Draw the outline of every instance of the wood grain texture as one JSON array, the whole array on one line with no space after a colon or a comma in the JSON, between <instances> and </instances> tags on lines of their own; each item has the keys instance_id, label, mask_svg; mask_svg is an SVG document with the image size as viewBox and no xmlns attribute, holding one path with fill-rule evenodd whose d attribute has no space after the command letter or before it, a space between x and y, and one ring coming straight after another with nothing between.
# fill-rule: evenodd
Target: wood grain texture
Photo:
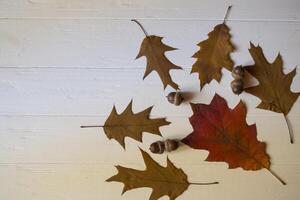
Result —
<instances>
[{"instance_id":1,"label":"wood grain texture","mask_svg":"<svg viewBox=\"0 0 300 200\"><path fill-rule=\"evenodd\" d=\"M124 20L104 19L106 20L90 19L55 19L51 18L45 20L41 19L27 20L14 19L6 20L0 20L0 41L1 45L0 58L0 67L37 68L45 67L60 68L115 68L119 69L128 68L140 68L144 69L146 59L142 58L136 61L135 59L144 36L139 27L128 19ZM249 40L256 45L259 43L264 49L264 53L269 60L273 60L280 51L284 61L284 68L291 69L299 63L297 59L300 41L294 39L300 37L300 33L299 22L269 22L259 21L255 22L241 21L228 21L227 23L231 30L232 40L233 44L237 47L237 51L232 54L232 58L236 65L250 64L251 57L248 51L250 47ZM215 25L222 22L222 20L213 21L185 20L176 20L164 19L160 20L146 19L141 20L141 22L150 34L154 34L164 37L163 42L180 49L166 54L171 61L184 68L191 68L195 60L191 57L198 49L197 42L207 39L207 33L212 30Z\"/></svg>"},{"instance_id":2,"label":"wood grain texture","mask_svg":"<svg viewBox=\"0 0 300 200\"><path fill-rule=\"evenodd\" d=\"M230 18L234 20L259 21L257 20L272 21L298 21L300 17L298 10L300 2L296 0L290 0L286 1L276 0L271 1L267 0L262 1L258 0L254 0L245 2L238 0L205 0L199 1L189 0L185 1L177 0L168 0L162 1L154 0L145 0L141 1L137 0L100 0L89 0L85 1L77 0L17 0L13 1L0 1L1 12L1 18L29 18L33 19L38 18L100 18L105 19L109 18L118 19L127 19L132 17L139 18L152 18L159 19L163 18L178 19L191 19L196 18L200 20L222 20L226 9L229 4L235 5Z\"/></svg>"},{"instance_id":3,"label":"wood grain texture","mask_svg":"<svg viewBox=\"0 0 300 200\"><path fill-rule=\"evenodd\" d=\"M19 68L0 68L0 83L1 100L6 103L0 104L0 115L100 115L107 116L111 110L114 103L118 110L124 110L130 99L134 99L134 111L142 110L154 104L153 115L162 116L191 116L191 110L189 104L185 103L179 107L175 107L167 102L166 96L172 89L168 87L164 92L159 78L157 74L153 73L143 81L142 77L145 69L81 69L65 69L41 68L37 69ZM240 98L246 102L249 110L249 114L256 114L277 115L271 112L255 109L255 107L261 100L247 93L243 93L239 96L233 95L230 86L232 78L229 71L223 70L223 77L219 85L215 80L209 86L205 86L201 93L199 91L199 83L197 75L190 75L189 70L181 71L171 73L179 84L182 91L192 93L190 101L195 103L198 102L209 103L215 92L225 97L231 107L237 104ZM300 103L298 100L294 106L289 115L300 115ZM299 76L296 76L291 90L300 91Z\"/></svg>"},{"instance_id":4,"label":"wood grain texture","mask_svg":"<svg viewBox=\"0 0 300 200\"><path fill-rule=\"evenodd\" d=\"M145 60L134 60L144 35L129 19L136 18L141 21L149 33L164 36L163 42L180 49L167 54L168 59L185 69L171 72L175 82L179 84L183 91L192 93L190 101L194 103L209 103L215 92L224 97L232 109L241 98L246 103L248 111L247 122L257 124L258 139L267 142L267 151L270 155L273 169L287 181L287 187L281 187L266 170L254 172L245 172L240 169L228 170L226 163L209 163L203 161L208 153L200 150L192 150L185 146L174 152L168 154L173 163L186 172L191 182L221 181L219 185L206 187L192 186L178 199L236 200L241 199L250 200L257 199L298 200L298 190L300 183L300 100L296 102L288 116L295 135L295 144L290 145L287 136L288 132L283 115L254 108L261 100L244 92L239 96L233 95L230 88L231 74L223 69L223 77L219 85L214 80L199 93L199 83L196 75L190 75L190 69L195 60L191 57L197 49L197 42L207 39L206 34L217 24L222 22L227 6L234 4L227 23L231 29L232 39L238 50L231 57L237 65L253 65L248 49L250 41L261 45L268 60L273 61L279 51L283 57L285 73L300 64L299 54L300 50L300 0L259 0L245 1L209 0L193 1L167 0L163 1L149 0L85 0L1 0L0 5L0 192L0 199L19 200L86 200L143 199L151 193L150 189L140 189L131 191L121 196L122 184L103 182L117 172L113 166L118 164L142 170L144 166L138 148L147 149L151 143L162 138L145 133L142 144L130 139L125 140L127 148L126 152L114 141L106 138L102 129L79 129L80 125L103 124L114 104L119 112L125 108L131 98L134 102L133 111L138 111L154 105L152 117L166 117L173 124L160 128L164 138L182 138L193 131L187 118L193 114L188 104L176 107L168 103L164 97L173 89L169 87L163 92L158 75L153 73L142 82ZM300 75L297 74L292 85L292 91L300 91ZM155 160L165 166L166 155L153 155Z\"/></svg>"}]
</instances>

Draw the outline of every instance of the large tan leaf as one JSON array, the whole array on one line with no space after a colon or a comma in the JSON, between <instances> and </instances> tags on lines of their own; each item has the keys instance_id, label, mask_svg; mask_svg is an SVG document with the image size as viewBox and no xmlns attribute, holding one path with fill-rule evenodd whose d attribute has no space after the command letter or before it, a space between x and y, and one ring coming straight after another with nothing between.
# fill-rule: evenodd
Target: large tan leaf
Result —
<instances>
[{"instance_id":1,"label":"large tan leaf","mask_svg":"<svg viewBox=\"0 0 300 200\"><path fill-rule=\"evenodd\" d=\"M221 71L222 67L224 67L230 71L232 70L234 63L230 57L230 53L234 51L234 47L230 41L231 35L229 34L230 28L224 23L215 26L213 31L208 34L208 39L201 42L198 45L201 49L192 56L192 57L197 59L192 68L191 73L199 73L199 76L201 89L205 84L210 83L214 79L219 82L222 76Z\"/></svg>"},{"instance_id":2,"label":"large tan leaf","mask_svg":"<svg viewBox=\"0 0 300 200\"><path fill-rule=\"evenodd\" d=\"M283 113L289 130L290 142L293 143L293 134L286 116L299 96L300 92L295 93L290 91L291 84L296 73L296 68L287 74L283 74L283 63L280 53L277 57L273 63L269 63L265 57L263 53L262 49L259 45L256 47L250 42L250 47L249 51L255 63L254 65L246 66L245 69L259 81L259 85L251 87L245 89L245 91L251 94L256 96L261 99L261 103L256 108L264 109L280 113Z\"/></svg>"},{"instance_id":3,"label":"large tan leaf","mask_svg":"<svg viewBox=\"0 0 300 200\"><path fill-rule=\"evenodd\" d=\"M152 188L152 192L149 200L156 200L165 195L169 196L169 200L174 200L179 196L187 189L190 184L207 185L213 184L217 184L217 182L209 183L189 183L187 180L187 176L182 169L176 168L172 162L167 158L167 166L165 167L161 166L150 157L151 156L141 149L140 148L146 167L144 171L137 170L120 166L116 166L118 173L105 181L111 182L112 181L125 183L122 194L129 190L137 188L146 187Z\"/></svg>"},{"instance_id":4,"label":"large tan leaf","mask_svg":"<svg viewBox=\"0 0 300 200\"><path fill-rule=\"evenodd\" d=\"M182 68L174 64L165 56L165 52L168 51L176 50L177 49L166 45L162 43L162 37L151 35L145 37L141 45L140 50L136 58L141 58L139 57L145 56L147 59L147 64L143 79L149 75L153 70L157 72L160 77L164 87L165 89L167 85L169 85L175 89L179 89L178 85L174 82L173 81L169 73L170 69L180 69Z\"/></svg>"},{"instance_id":5,"label":"large tan leaf","mask_svg":"<svg viewBox=\"0 0 300 200\"><path fill-rule=\"evenodd\" d=\"M259 45L256 47L250 42L250 47L249 51L255 63L254 65L246 66L245 69L259 81L259 85L251 87L245 89L245 91L251 94L256 96L261 99L261 103L256 107L263 109L269 110L287 115L300 94L300 92L295 93L290 91L290 88L293 78L296 74L296 68L287 74L283 74L283 63L280 53L277 57L273 63L269 63L265 57L263 53L262 49Z\"/></svg>"},{"instance_id":6,"label":"large tan leaf","mask_svg":"<svg viewBox=\"0 0 300 200\"><path fill-rule=\"evenodd\" d=\"M120 143L125 150L125 137L129 137L141 142L142 142L142 132L148 132L153 134L160 135L159 127L170 124L170 122L166 121L165 118L151 119L149 117L152 107L150 107L140 112L135 114L132 110L132 100L128 105L126 109L120 114L117 113L115 106L113 108L103 127L106 135L109 139L114 139Z\"/></svg>"}]
</instances>

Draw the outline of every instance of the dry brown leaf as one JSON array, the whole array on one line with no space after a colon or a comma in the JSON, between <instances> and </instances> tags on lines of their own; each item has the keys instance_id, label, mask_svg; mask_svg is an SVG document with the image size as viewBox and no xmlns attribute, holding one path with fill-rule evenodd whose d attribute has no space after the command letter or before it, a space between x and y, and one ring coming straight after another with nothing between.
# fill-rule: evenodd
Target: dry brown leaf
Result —
<instances>
[{"instance_id":1,"label":"dry brown leaf","mask_svg":"<svg viewBox=\"0 0 300 200\"><path fill-rule=\"evenodd\" d=\"M175 200L179 196L187 189L190 184L197 184L197 183L189 183L187 180L187 176L182 169L176 168L172 162L167 158L167 166L165 167L161 166L150 157L151 156L141 149L140 148L146 167L145 171L137 170L120 166L116 166L118 173L105 181L111 182L112 181L124 183L122 194L129 190L137 188L146 187L152 188L152 192L149 200L156 200L165 195L169 196L169 200ZM217 184L217 181L212 183L198 183L200 185L204 185Z\"/></svg>"},{"instance_id":2,"label":"dry brown leaf","mask_svg":"<svg viewBox=\"0 0 300 200\"><path fill-rule=\"evenodd\" d=\"M256 96L261 99L261 103L256 107L259 108L269 110L287 115L300 94L300 92L295 93L290 91L291 84L296 73L296 68L287 74L283 74L283 63L280 53L277 57L273 63L269 63L265 57L263 53L262 49L259 45L256 47L250 42L250 47L249 51L255 63L255 65L245 66L246 70L252 75L259 81L259 85L251 87L246 88L245 91L251 94Z\"/></svg>"},{"instance_id":3,"label":"dry brown leaf","mask_svg":"<svg viewBox=\"0 0 300 200\"><path fill-rule=\"evenodd\" d=\"M256 47L250 42L250 47L249 51L255 63L254 65L246 66L246 70L259 81L259 85L254 86L246 88L245 91L251 94L256 96L261 99L261 103L256 107L258 108L272 111L284 114L287 124L289 128L290 140L293 144L293 137L286 116L299 96L300 92L295 93L290 91L291 84L296 73L296 68L287 74L283 74L283 63L280 53L277 57L273 63L269 63L265 57L263 53L262 49L259 45Z\"/></svg>"},{"instance_id":4,"label":"dry brown leaf","mask_svg":"<svg viewBox=\"0 0 300 200\"><path fill-rule=\"evenodd\" d=\"M159 127L170 124L170 122L166 121L165 118L152 119L148 118L153 107L150 107L138 113L133 113L132 108L132 100L128 105L126 109L120 114L117 113L115 106L113 108L103 127L106 135L109 139L114 139L119 142L121 146L125 149L125 137L129 137L141 142L142 142L142 132L148 132L153 134L160 135Z\"/></svg>"},{"instance_id":5,"label":"dry brown leaf","mask_svg":"<svg viewBox=\"0 0 300 200\"><path fill-rule=\"evenodd\" d=\"M192 67L191 73L199 73L200 85L202 89L205 84L210 83L214 79L219 82L222 76L221 71L222 67L224 67L230 71L233 69L234 63L230 57L230 53L234 51L234 47L230 41L231 37L230 33L229 35L230 28L224 23L215 26L213 31L208 34L208 39L201 42L198 45L201 49L191 57L198 59L197 60Z\"/></svg>"},{"instance_id":6,"label":"dry brown leaf","mask_svg":"<svg viewBox=\"0 0 300 200\"><path fill-rule=\"evenodd\" d=\"M160 77L160 78L163 83L164 89L165 89L167 85L169 85L175 89L179 89L178 85L174 82L173 81L169 73L170 69L182 69L182 68L174 64L165 56L165 52L168 51L176 50L177 49L166 45L161 42L163 38L158 36L152 35L145 37L141 45L140 50L136 58L139 58L143 56L146 56L147 60L147 64L143 79L149 75L153 70L157 72Z\"/></svg>"}]
</instances>

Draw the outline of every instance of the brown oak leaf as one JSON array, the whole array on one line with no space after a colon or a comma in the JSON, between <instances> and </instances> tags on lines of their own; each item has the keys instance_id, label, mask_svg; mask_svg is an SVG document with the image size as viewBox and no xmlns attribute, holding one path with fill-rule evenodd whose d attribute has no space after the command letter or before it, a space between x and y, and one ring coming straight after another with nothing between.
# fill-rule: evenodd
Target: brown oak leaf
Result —
<instances>
[{"instance_id":1,"label":"brown oak leaf","mask_svg":"<svg viewBox=\"0 0 300 200\"><path fill-rule=\"evenodd\" d=\"M273 63L269 63L265 57L263 53L262 48L258 45L256 48L250 41L250 47L249 51L255 63L255 65L245 66L246 70L259 81L259 85L254 86L246 88L245 91L251 94L256 96L261 99L261 103L256 107L259 108L264 109L280 113L287 115L300 94L300 92L295 93L290 91L291 84L296 73L296 68L287 74L283 74L283 63L281 55L279 54Z\"/></svg>"},{"instance_id":2,"label":"brown oak leaf","mask_svg":"<svg viewBox=\"0 0 300 200\"><path fill-rule=\"evenodd\" d=\"M262 48L258 45L256 48L250 41L250 47L249 51L255 63L249 66L245 66L246 70L259 81L258 85L246 88L245 91L261 99L261 103L256 107L258 108L273 111L279 113L283 113L289 130L290 142L293 143L293 135L287 116L293 105L299 96L300 92L295 93L290 90L291 84L296 73L296 68L287 74L284 74L283 69L283 63L281 55L279 53L278 55L273 63L269 63L265 57L263 53Z\"/></svg>"},{"instance_id":3,"label":"brown oak leaf","mask_svg":"<svg viewBox=\"0 0 300 200\"><path fill-rule=\"evenodd\" d=\"M246 107L242 101L233 109L229 108L226 102L223 98L216 94L209 105L201 104L191 104L193 114L189 119L194 131L181 141L193 148L208 150L209 154L205 161L211 161L224 162L228 163L230 169L240 167L246 170L257 170L264 168L270 172L284 184L285 184L270 168L270 159L266 151L266 144L257 140L257 135L256 124L248 125L246 122Z\"/></svg>"},{"instance_id":4,"label":"brown oak leaf","mask_svg":"<svg viewBox=\"0 0 300 200\"><path fill-rule=\"evenodd\" d=\"M141 142L142 142L142 133L147 132L158 135L161 135L159 128L161 126L167 125L171 124L163 118L152 119L148 118L153 107L152 106L138 113L133 113L132 108L132 100L121 114L117 113L115 106L113 108L103 127L106 135L109 139L114 139L119 142L121 146L125 149L125 137L129 137Z\"/></svg>"},{"instance_id":5,"label":"brown oak leaf","mask_svg":"<svg viewBox=\"0 0 300 200\"><path fill-rule=\"evenodd\" d=\"M176 50L176 48L170 47L161 42L163 38L158 36L152 35L145 37L141 45L140 50L136 58L139 58L143 56L146 56L147 60L147 64L143 79L149 75L153 70L157 72L160 78L163 83L164 89L169 85L175 89L179 89L178 85L174 82L173 81L169 73L170 69L182 69L182 68L174 64L165 56L165 52L168 51Z\"/></svg>"},{"instance_id":6,"label":"brown oak leaf","mask_svg":"<svg viewBox=\"0 0 300 200\"><path fill-rule=\"evenodd\" d=\"M213 31L208 34L208 39L205 40L199 43L200 50L193 55L192 57L197 59L195 63L193 64L192 68L191 73L199 73L200 85L202 89L205 84L210 83L214 79L219 82L220 82L222 76L221 71L222 67L224 67L228 70L231 71L233 67L234 63L230 57L230 53L235 49L230 40L232 36L229 34L230 28L224 23L215 26Z\"/></svg>"},{"instance_id":7,"label":"brown oak leaf","mask_svg":"<svg viewBox=\"0 0 300 200\"><path fill-rule=\"evenodd\" d=\"M182 169L176 168L172 162L167 158L167 165L168 166L164 167L160 165L150 157L151 156L141 149L140 148L146 168L144 171L128 168L120 166L116 166L118 173L105 181L112 182L110 181L120 182L124 183L124 187L122 193L123 194L127 191L133 189L144 187L148 187L152 188L152 192L149 200L156 200L165 195L169 196L169 200L175 200L179 196L187 189L190 184L207 185L213 184L217 184L217 182L209 183L189 183L187 180L187 176Z\"/></svg>"}]
</instances>

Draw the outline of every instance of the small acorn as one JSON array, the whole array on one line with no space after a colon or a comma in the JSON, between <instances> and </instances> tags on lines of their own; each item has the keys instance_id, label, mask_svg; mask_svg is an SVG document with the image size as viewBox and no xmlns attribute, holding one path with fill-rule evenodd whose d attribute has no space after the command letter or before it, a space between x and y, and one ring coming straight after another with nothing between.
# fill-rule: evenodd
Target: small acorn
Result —
<instances>
[{"instance_id":1,"label":"small acorn","mask_svg":"<svg viewBox=\"0 0 300 200\"><path fill-rule=\"evenodd\" d=\"M165 147L163 142L162 141L158 141L153 143L149 146L151 147L149 148L152 153L158 154L162 154L164 151Z\"/></svg>"},{"instance_id":2,"label":"small acorn","mask_svg":"<svg viewBox=\"0 0 300 200\"><path fill-rule=\"evenodd\" d=\"M244 77L244 68L242 66L239 66L235 67L232 71L232 75L234 79L243 79Z\"/></svg>"},{"instance_id":3,"label":"small acorn","mask_svg":"<svg viewBox=\"0 0 300 200\"><path fill-rule=\"evenodd\" d=\"M243 80L244 76L244 68L242 66L239 66L235 67L232 71L232 75L234 79L231 83L231 86L233 93L238 95L242 93L243 92L244 84Z\"/></svg>"},{"instance_id":4,"label":"small acorn","mask_svg":"<svg viewBox=\"0 0 300 200\"><path fill-rule=\"evenodd\" d=\"M167 95L167 100L171 103L177 106L178 106L183 102L184 98L183 98L181 93L179 92L172 92Z\"/></svg>"},{"instance_id":5,"label":"small acorn","mask_svg":"<svg viewBox=\"0 0 300 200\"><path fill-rule=\"evenodd\" d=\"M243 86L244 88L243 84L244 85L242 80L238 79L236 79L231 82L231 86L233 93L238 95L242 93L243 91Z\"/></svg>"},{"instance_id":6,"label":"small acorn","mask_svg":"<svg viewBox=\"0 0 300 200\"><path fill-rule=\"evenodd\" d=\"M179 144L176 140L172 140L168 139L169 140L162 141L158 141L151 144L149 149L150 149L151 152L157 154L161 154L165 151L170 152L176 150L178 148Z\"/></svg>"}]
</instances>

